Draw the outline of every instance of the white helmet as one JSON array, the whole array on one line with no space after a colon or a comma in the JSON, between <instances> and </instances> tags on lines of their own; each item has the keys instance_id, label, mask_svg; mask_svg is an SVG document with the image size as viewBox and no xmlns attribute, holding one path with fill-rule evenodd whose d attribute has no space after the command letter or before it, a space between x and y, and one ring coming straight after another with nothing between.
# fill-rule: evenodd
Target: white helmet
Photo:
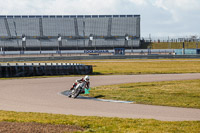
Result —
<instances>
[{"instance_id":1,"label":"white helmet","mask_svg":"<svg viewBox=\"0 0 200 133\"><path fill-rule=\"evenodd\" d=\"M89 76L87 74L84 78L85 82L87 80L89 80Z\"/></svg>"}]
</instances>

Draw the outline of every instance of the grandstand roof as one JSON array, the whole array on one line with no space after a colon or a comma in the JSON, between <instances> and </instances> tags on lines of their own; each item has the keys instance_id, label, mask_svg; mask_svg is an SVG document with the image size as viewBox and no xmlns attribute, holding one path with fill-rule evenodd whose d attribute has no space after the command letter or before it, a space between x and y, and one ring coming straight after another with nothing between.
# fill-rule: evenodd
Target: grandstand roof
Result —
<instances>
[{"instance_id":1,"label":"grandstand roof","mask_svg":"<svg viewBox=\"0 0 200 133\"><path fill-rule=\"evenodd\" d=\"M0 18L108 18L123 17L140 17L140 15L0 15Z\"/></svg>"}]
</instances>

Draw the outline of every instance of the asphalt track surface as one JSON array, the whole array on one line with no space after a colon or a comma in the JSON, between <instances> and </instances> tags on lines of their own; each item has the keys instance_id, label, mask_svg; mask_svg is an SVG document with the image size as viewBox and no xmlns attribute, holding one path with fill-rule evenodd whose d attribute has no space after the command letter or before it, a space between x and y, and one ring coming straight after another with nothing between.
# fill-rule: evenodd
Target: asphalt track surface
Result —
<instances>
[{"instance_id":1,"label":"asphalt track surface","mask_svg":"<svg viewBox=\"0 0 200 133\"><path fill-rule=\"evenodd\" d=\"M18 79L0 80L0 110L14 111L21 112L36 112L47 113L72 115L89 116L119 117L124 118L137 118L154 119L166 121L175 121L196 120L200 121L200 109L183 108L162 106L147 105L124 103L118 103L97 101L84 98L72 99L60 93L69 89L74 81L81 77L59 77L57 78L46 78L24 79ZM122 83L141 82L164 81L179 80L196 79L200 79L200 72L195 74L164 74L142 75L120 75L98 76L91 76L91 87L103 85L118 84Z\"/></svg>"}]
</instances>

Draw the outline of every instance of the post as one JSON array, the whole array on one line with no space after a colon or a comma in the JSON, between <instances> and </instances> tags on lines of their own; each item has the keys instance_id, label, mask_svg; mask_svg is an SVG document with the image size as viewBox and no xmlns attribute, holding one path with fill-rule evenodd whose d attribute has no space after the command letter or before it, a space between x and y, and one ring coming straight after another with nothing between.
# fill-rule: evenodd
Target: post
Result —
<instances>
[{"instance_id":1,"label":"post","mask_svg":"<svg viewBox=\"0 0 200 133\"><path fill-rule=\"evenodd\" d=\"M149 34L150 44L151 42L151 34Z\"/></svg>"},{"instance_id":2,"label":"post","mask_svg":"<svg viewBox=\"0 0 200 133\"><path fill-rule=\"evenodd\" d=\"M171 42L169 36L168 37L168 47L170 50L171 46Z\"/></svg>"},{"instance_id":3,"label":"post","mask_svg":"<svg viewBox=\"0 0 200 133\"><path fill-rule=\"evenodd\" d=\"M132 38L132 43L131 48L132 46L131 50L132 55L133 53L133 40Z\"/></svg>"},{"instance_id":4,"label":"post","mask_svg":"<svg viewBox=\"0 0 200 133\"><path fill-rule=\"evenodd\" d=\"M5 55L5 42L4 40L3 51L3 55Z\"/></svg>"},{"instance_id":5,"label":"post","mask_svg":"<svg viewBox=\"0 0 200 133\"><path fill-rule=\"evenodd\" d=\"M41 40L39 40L40 42L40 55L41 53Z\"/></svg>"},{"instance_id":6,"label":"post","mask_svg":"<svg viewBox=\"0 0 200 133\"><path fill-rule=\"evenodd\" d=\"M183 56L185 53L185 43L183 41L182 53Z\"/></svg>"},{"instance_id":7,"label":"post","mask_svg":"<svg viewBox=\"0 0 200 133\"><path fill-rule=\"evenodd\" d=\"M148 46L148 55L151 55L151 46Z\"/></svg>"}]
</instances>

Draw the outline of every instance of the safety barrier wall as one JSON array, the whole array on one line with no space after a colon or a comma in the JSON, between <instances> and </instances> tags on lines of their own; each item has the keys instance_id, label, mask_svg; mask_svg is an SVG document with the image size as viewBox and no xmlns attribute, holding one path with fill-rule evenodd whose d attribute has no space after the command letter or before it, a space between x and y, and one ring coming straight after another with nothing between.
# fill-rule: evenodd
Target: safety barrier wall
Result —
<instances>
[{"instance_id":1,"label":"safety barrier wall","mask_svg":"<svg viewBox=\"0 0 200 133\"><path fill-rule=\"evenodd\" d=\"M198 52L198 49L176 49L174 50L175 54L180 55L184 54L189 55L193 55L198 54L197 50Z\"/></svg>"},{"instance_id":2,"label":"safety barrier wall","mask_svg":"<svg viewBox=\"0 0 200 133\"><path fill-rule=\"evenodd\" d=\"M96 53L98 54L105 53L105 51L107 51L106 53L114 54L115 49L105 49L103 50L52 50L30 51L0 51L0 55L32 55L49 54L82 54L89 53L91 52L84 52L87 51L93 51L92 53ZM130 53L134 54L138 54L147 53L145 54L165 53L179 55L183 55L183 49L125 49L125 53L130 54ZM184 49L184 54L187 55L192 55L199 54L200 49Z\"/></svg>"},{"instance_id":3,"label":"safety barrier wall","mask_svg":"<svg viewBox=\"0 0 200 133\"><path fill-rule=\"evenodd\" d=\"M93 70L92 71L92 66L88 65L79 64L73 63L1 63L0 66L0 76L1 78L8 77L19 77L38 76L43 76L60 75L83 75L92 74Z\"/></svg>"},{"instance_id":4,"label":"safety barrier wall","mask_svg":"<svg viewBox=\"0 0 200 133\"><path fill-rule=\"evenodd\" d=\"M49 57L20 57L4 58L0 58L0 62L4 62L17 61L41 61L58 60L88 60L105 59L168 59L185 58L200 58L200 55L116 55L112 56L108 55L109 56L65 56Z\"/></svg>"}]
</instances>

